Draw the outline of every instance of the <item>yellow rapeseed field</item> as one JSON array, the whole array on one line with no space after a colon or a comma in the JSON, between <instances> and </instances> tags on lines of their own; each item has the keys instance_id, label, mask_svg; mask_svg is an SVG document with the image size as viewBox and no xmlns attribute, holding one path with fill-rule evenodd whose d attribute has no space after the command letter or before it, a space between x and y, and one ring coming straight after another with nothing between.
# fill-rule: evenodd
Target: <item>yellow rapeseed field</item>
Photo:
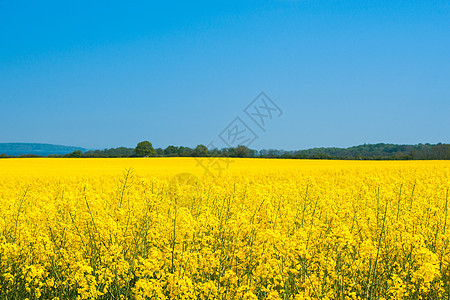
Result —
<instances>
[{"instance_id":1,"label":"yellow rapeseed field","mask_svg":"<svg viewBox=\"0 0 450 300\"><path fill-rule=\"evenodd\" d=\"M190 158L58 159L0 159L0 299L318 299L448 299L450 295L450 230L449 209L450 161L398 161L394 162L236 159L218 176L205 175L200 161Z\"/></svg>"}]
</instances>

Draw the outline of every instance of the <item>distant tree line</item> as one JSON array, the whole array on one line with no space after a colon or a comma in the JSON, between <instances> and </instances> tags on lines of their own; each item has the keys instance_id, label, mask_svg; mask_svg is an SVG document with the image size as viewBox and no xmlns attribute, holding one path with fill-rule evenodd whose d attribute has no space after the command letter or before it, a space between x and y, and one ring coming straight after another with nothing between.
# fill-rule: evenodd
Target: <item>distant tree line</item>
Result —
<instances>
[{"instance_id":1,"label":"distant tree line","mask_svg":"<svg viewBox=\"0 0 450 300\"><path fill-rule=\"evenodd\" d=\"M209 149L204 145L198 145L194 148L179 146L169 146L165 148L154 148L151 143L147 141L139 142L135 148L129 148L123 147L89 151L83 152L79 150L63 155L49 155L49 157L60 157L77 158L81 157L90 158L140 157L237 157L295 159L331 159L354 160L450 160L450 144L444 144L442 143L434 144L401 145L380 143L378 144L367 144L345 148L315 148L304 150L289 151L272 149L254 150L241 145L233 148ZM41 157L37 155L21 155L20 157ZM0 154L0 158L12 157L4 154Z\"/></svg>"},{"instance_id":2,"label":"distant tree line","mask_svg":"<svg viewBox=\"0 0 450 300\"><path fill-rule=\"evenodd\" d=\"M336 148L332 147L324 148L315 148L304 150L293 151L273 150L263 150L259 151L259 157L268 157L306 159L324 159L363 160L446 160L450 159L450 144L441 144L443 143L433 144L401 145L380 143L378 144L367 144L345 148Z\"/></svg>"}]
</instances>

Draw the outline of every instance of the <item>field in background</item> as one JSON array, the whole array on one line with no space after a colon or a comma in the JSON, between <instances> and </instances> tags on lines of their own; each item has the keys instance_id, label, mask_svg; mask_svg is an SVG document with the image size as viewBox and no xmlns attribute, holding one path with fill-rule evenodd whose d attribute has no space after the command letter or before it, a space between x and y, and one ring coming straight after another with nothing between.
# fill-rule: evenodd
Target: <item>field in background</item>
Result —
<instances>
[{"instance_id":1,"label":"field in background","mask_svg":"<svg viewBox=\"0 0 450 300\"><path fill-rule=\"evenodd\" d=\"M217 177L207 176L194 158L108 159L44 159L0 159L0 293L4 298L115 299L125 298L152 299L439 299L450 296L450 265L448 205L450 178L450 161L397 161L393 162L297 160L233 159L228 168ZM209 159L200 159L206 166Z\"/></svg>"}]
</instances>

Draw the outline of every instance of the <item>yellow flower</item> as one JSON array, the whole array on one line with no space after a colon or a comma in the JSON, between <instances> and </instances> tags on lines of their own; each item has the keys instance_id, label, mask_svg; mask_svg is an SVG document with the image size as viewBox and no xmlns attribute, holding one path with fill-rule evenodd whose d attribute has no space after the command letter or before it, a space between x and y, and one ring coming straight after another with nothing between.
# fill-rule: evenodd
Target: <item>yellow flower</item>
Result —
<instances>
[{"instance_id":1,"label":"yellow flower","mask_svg":"<svg viewBox=\"0 0 450 300\"><path fill-rule=\"evenodd\" d=\"M187 158L147 159L16 159L0 160L0 283L5 298L41 298L58 299L57 295L71 295L78 299L127 298L146 299L258 299L441 299L450 296L450 236L449 203L450 161L406 161L402 162L238 159L218 178L205 175L195 159Z\"/></svg>"}]
</instances>

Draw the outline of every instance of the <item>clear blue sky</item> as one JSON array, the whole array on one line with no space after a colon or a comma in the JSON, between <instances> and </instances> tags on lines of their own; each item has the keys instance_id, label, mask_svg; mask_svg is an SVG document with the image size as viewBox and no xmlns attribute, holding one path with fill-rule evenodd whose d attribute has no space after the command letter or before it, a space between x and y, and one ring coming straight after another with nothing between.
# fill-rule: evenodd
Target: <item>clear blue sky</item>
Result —
<instances>
[{"instance_id":1,"label":"clear blue sky","mask_svg":"<svg viewBox=\"0 0 450 300\"><path fill-rule=\"evenodd\" d=\"M319 146L350 146L365 143L423 143L450 142L450 1L297 1L291 0L263 1L23 1L0 0L0 142L40 142L96 148L131 146L142 140L150 140L157 148L173 144L192 146L218 140L217 136L236 116L247 122L243 110L262 90L283 109L283 115L269 124L265 132L254 128L259 138L252 144L252 148L302 149Z\"/></svg>"}]
</instances>

